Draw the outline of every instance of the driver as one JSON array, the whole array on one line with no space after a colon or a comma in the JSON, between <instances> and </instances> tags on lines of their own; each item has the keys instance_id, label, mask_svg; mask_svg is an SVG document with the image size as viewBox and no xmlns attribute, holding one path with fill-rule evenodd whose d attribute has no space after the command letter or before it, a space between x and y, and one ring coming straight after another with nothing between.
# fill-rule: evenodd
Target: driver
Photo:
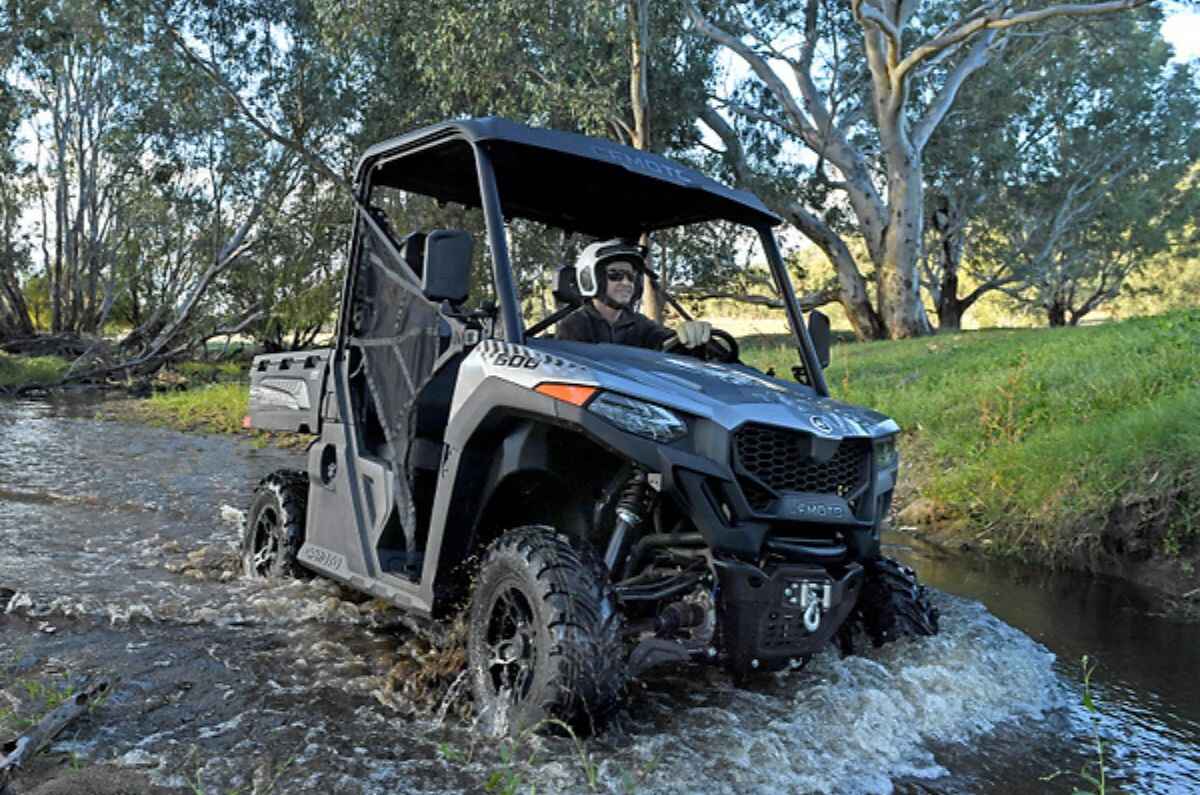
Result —
<instances>
[{"instance_id":1,"label":"driver","mask_svg":"<svg viewBox=\"0 0 1200 795\"><path fill-rule=\"evenodd\" d=\"M584 249L575 264L577 285L585 303L557 324L556 339L598 343L613 343L659 350L677 341L685 347L692 348L708 344L712 325L703 321L686 321L671 329L661 325L634 311L631 306L636 297L636 281L645 265L642 248L618 239L592 243Z\"/></svg>"}]
</instances>

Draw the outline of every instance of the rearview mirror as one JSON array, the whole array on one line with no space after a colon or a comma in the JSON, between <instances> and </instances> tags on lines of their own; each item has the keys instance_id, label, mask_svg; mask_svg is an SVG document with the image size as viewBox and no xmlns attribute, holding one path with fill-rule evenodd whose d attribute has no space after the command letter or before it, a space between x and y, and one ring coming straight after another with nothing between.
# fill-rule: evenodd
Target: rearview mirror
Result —
<instances>
[{"instance_id":1,"label":"rearview mirror","mask_svg":"<svg viewBox=\"0 0 1200 795\"><path fill-rule=\"evenodd\" d=\"M817 355L818 361L822 368L828 367L831 360L831 327L829 318L817 309L810 313L808 322L809 334L814 346Z\"/></svg>"},{"instance_id":2,"label":"rearview mirror","mask_svg":"<svg viewBox=\"0 0 1200 795\"><path fill-rule=\"evenodd\" d=\"M448 301L452 305L462 304L469 295L473 241L472 237L468 232L459 230L433 230L427 237L425 245L422 291L426 298L434 302Z\"/></svg>"}]
</instances>

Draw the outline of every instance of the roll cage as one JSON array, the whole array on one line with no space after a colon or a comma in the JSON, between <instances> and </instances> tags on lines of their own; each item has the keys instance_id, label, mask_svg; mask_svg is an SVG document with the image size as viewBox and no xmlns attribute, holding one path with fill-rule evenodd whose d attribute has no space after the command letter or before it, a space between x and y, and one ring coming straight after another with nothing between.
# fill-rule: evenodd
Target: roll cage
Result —
<instances>
[{"instance_id":1,"label":"roll cage","mask_svg":"<svg viewBox=\"0 0 1200 795\"><path fill-rule=\"evenodd\" d=\"M723 220L748 226L757 233L784 306L809 385L820 395L829 396L820 358L806 326L772 229L782 221L753 194L732 188L660 156L612 142L570 133L535 128L492 117L448 122L426 127L372 146L359 159L353 188L357 208L350 262L357 262L368 228L379 239L391 241L370 210L372 189L382 186L482 210L491 258L500 332L507 342L521 344L526 336L505 233L505 221L519 218L590 236L636 238L644 233L704 221ZM344 283L334 360L342 359L350 332L346 310L355 289L356 268L349 268ZM401 253L392 246L391 257L401 261ZM547 323L535 324L539 332Z\"/></svg>"}]
</instances>

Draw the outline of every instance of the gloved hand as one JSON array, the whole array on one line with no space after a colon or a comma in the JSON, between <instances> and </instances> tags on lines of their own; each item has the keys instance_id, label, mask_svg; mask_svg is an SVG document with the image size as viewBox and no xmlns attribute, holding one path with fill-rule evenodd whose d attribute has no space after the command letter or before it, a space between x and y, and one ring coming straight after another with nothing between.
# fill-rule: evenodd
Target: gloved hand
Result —
<instances>
[{"instance_id":1,"label":"gloved hand","mask_svg":"<svg viewBox=\"0 0 1200 795\"><path fill-rule=\"evenodd\" d=\"M707 344L710 338L712 326L709 322L692 320L680 323L675 329L678 340L684 347L694 348Z\"/></svg>"}]
</instances>

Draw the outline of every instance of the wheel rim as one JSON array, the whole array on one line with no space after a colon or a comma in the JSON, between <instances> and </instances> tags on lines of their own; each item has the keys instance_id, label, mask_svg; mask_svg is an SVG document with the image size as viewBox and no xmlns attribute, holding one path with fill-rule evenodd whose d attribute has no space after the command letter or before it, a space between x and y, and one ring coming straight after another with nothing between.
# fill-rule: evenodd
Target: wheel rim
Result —
<instances>
[{"instance_id":1,"label":"wheel rim","mask_svg":"<svg viewBox=\"0 0 1200 795\"><path fill-rule=\"evenodd\" d=\"M526 699L532 686L535 672L537 634L532 607L523 593L514 586L499 593L491 605L485 639L486 665L490 684L496 695L508 691L514 703Z\"/></svg>"},{"instance_id":2,"label":"wheel rim","mask_svg":"<svg viewBox=\"0 0 1200 795\"><path fill-rule=\"evenodd\" d=\"M280 517L273 508L267 507L262 510L256 518L254 530L254 542L252 553L251 567L255 573L261 576L266 576L270 574L278 557L279 549L279 537Z\"/></svg>"}]
</instances>

